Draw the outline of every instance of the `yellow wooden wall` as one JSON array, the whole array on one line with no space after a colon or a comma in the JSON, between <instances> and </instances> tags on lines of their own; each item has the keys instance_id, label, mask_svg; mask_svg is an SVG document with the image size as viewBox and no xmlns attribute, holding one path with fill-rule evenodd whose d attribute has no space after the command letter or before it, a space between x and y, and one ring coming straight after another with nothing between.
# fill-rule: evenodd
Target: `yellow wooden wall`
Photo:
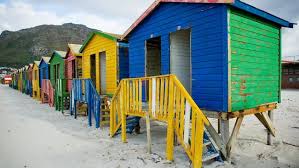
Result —
<instances>
[{"instance_id":1,"label":"yellow wooden wall","mask_svg":"<svg viewBox=\"0 0 299 168\"><path fill-rule=\"evenodd\" d=\"M32 77L32 84L33 94L33 98L38 99L36 100L40 100L40 94L39 79L39 70L37 65L35 64L34 63L32 74L33 72ZM34 94L36 92L37 94L36 98Z\"/></svg>"},{"instance_id":2,"label":"yellow wooden wall","mask_svg":"<svg viewBox=\"0 0 299 168\"><path fill-rule=\"evenodd\" d=\"M82 63L83 69L83 78L91 78L90 71L90 56L94 54L96 55L96 88L99 93L101 93L100 84L100 60L99 56L100 52L106 52L106 94L114 94L115 91L117 87L117 42L101 36L99 35L94 35L85 48L84 47L83 54L83 59Z\"/></svg>"}]
</instances>

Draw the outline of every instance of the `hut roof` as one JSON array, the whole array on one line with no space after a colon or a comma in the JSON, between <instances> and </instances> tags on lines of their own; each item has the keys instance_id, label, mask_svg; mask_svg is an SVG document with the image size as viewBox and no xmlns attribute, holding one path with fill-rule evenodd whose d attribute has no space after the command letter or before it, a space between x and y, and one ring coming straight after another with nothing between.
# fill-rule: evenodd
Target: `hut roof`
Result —
<instances>
[{"instance_id":1,"label":"hut roof","mask_svg":"<svg viewBox=\"0 0 299 168\"><path fill-rule=\"evenodd\" d=\"M121 35L111 33L103 32L95 31L91 33L90 33L86 40L84 42L81 48L80 47L80 51L81 53L90 41L94 35L98 35L114 41L117 41L121 39Z\"/></svg>"},{"instance_id":2,"label":"hut roof","mask_svg":"<svg viewBox=\"0 0 299 168\"><path fill-rule=\"evenodd\" d=\"M34 64L38 66L39 66L39 65L41 61L34 61Z\"/></svg>"},{"instance_id":3,"label":"hut roof","mask_svg":"<svg viewBox=\"0 0 299 168\"><path fill-rule=\"evenodd\" d=\"M122 39L126 38L140 23L149 15L162 3L172 2L173 3L223 3L228 4L239 9L253 14L254 15L258 16L282 26L283 27L288 27L292 28L294 25L294 23L291 23L285 20L271 14L255 7L243 2L239 0L215 0L211 1L207 0L155 0L151 6L131 25L122 36Z\"/></svg>"},{"instance_id":4,"label":"hut roof","mask_svg":"<svg viewBox=\"0 0 299 168\"><path fill-rule=\"evenodd\" d=\"M64 51L56 51L55 49L54 53L57 53L60 57L65 58L66 56L66 52Z\"/></svg>"},{"instance_id":5,"label":"hut roof","mask_svg":"<svg viewBox=\"0 0 299 168\"><path fill-rule=\"evenodd\" d=\"M42 59L40 59L45 61L43 62L46 62L48 64L51 58L52 57L42 57ZM40 62L41 62L42 61L40 61Z\"/></svg>"},{"instance_id":6,"label":"hut roof","mask_svg":"<svg viewBox=\"0 0 299 168\"><path fill-rule=\"evenodd\" d=\"M77 55L78 55L82 54L80 52L80 48L83 46L79 44L68 44L68 46L73 53Z\"/></svg>"}]
</instances>

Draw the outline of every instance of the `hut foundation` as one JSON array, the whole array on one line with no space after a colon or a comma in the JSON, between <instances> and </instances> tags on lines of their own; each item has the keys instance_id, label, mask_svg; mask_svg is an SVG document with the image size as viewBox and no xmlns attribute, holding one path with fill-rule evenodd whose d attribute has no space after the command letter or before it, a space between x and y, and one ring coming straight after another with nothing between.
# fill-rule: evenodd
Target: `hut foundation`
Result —
<instances>
[{"instance_id":1,"label":"hut foundation","mask_svg":"<svg viewBox=\"0 0 299 168\"><path fill-rule=\"evenodd\" d=\"M236 143L238 134L239 134L243 119L247 116L251 115L255 115L258 120L264 125L267 130L267 144L272 146L272 136L275 136L275 129L273 125L273 111L277 106L277 103L268 104L260 106L256 108L226 113L228 112L219 112L207 111L203 111L208 118L218 118L218 133L212 126L207 128L213 139L218 146L224 158L229 162L231 161L232 151ZM231 119L236 119L234 126L230 134L230 123L229 123Z\"/></svg>"}]
</instances>

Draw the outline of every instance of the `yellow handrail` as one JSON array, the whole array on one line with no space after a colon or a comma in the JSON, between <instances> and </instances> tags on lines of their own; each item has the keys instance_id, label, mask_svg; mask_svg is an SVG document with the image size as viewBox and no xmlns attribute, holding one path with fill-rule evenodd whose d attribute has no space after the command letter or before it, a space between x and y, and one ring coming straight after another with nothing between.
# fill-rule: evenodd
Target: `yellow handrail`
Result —
<instances>
[{"instance_id":1,"label":"yellow handrail","mask_svg":"<svg viewBox=\"0 0 299 168\"><path fill-rule=\"evenodd\" d=\"M146 117L148 114L152 120L153 119L167 123L167 135L166 156L168 160L173 160L173 147L174 136L177 136L178 140L183 147L192 162L194 167L202 167L202 153L203 141L204 125L208 125L210 124L207 118L200 109L175 75L162 75L160 76L156 76L148 77L123 79L120 83L111 101L110 124L110 136L112 137L121 126L122 132L122 141L126 143L126 116L130 115L133 116Z\"/></svg>"}]
</instances>

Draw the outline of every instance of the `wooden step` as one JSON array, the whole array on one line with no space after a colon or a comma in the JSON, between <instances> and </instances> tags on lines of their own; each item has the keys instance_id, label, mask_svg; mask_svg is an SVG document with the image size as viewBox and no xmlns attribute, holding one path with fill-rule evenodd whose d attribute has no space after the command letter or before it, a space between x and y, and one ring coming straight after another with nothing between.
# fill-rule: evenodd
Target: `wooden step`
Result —
<instances>
[{"instance_id":1,"label":"wooden step","mask_svg":"<svg viewBox=\"0 0 299 168\"><path fill-rule=\"evenodd\" d=\"M204 155L202 161L205 162L213 159L219 156L219 153L215 153L208 155Z\"/></svg>"}]
</instances>

